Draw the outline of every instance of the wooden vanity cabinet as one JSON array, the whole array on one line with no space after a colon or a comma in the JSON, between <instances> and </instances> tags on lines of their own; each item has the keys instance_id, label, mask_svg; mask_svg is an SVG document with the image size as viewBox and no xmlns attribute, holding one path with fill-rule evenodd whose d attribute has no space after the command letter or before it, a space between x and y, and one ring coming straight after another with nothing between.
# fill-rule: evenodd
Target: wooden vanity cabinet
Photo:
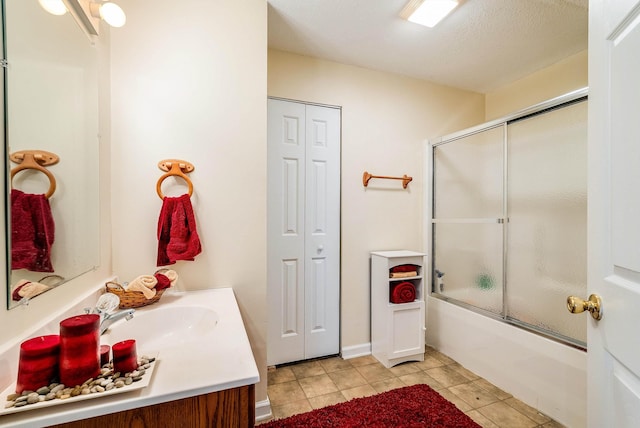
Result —
<instances>
[{"instance_id":1,"label":"wooden vanity cabinet","mask_svg":"<svg viewBox=\"0 0 640 428\"><path fill-rule=\"evenodd\" d=\"M172 427L233 428L255 427L255 385L250 385L217 392L119 412L52 426L52 428L109 428L113 427L150 428Z\"/></svg>"}]
</instances>

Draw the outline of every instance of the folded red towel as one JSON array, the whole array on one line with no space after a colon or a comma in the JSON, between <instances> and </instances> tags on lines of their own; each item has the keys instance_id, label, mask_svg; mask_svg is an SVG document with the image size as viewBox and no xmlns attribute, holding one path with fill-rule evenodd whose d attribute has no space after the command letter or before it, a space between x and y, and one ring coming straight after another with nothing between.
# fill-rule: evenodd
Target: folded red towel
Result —
<instances>
[{"instance_id":1,"label":"folded red towel","mask_svg":"<svg viewBox=\"0 0 640 428\"><path fill-rule=\"evenodd\" d=\"M161 211L158 222L157 237L158 235L158 245L157 266L162 266L173 264L179 260L188 260L193 261L196 255L201 252L201 245L196 228L195 217L191 203L190 197L187 193L179 197L164 197Z\"/></svg>"},{"instance_id":2,"label":"folded red towel","mask_svg":"<svg viewBox=\"0 0 640 428\"><path fill-rule=\"evenodd\" d=\"M51 260L51 247L54 241L55 226L49 202L44 194L28 194L16 189L11 189L11 269L24 269L37 272L54 272Z\"/></svg>"},{"instance_id":3,"label":"folded red towel","mask_svg":"<svg viewBox=\"0 0 640 428\"><path fill-rule=\"evenodd\" d=\"M157 283L155 287L156 290L159 291L163 289L168 288L171 286L171 282L169 278L165 275L161 273L155 273L154 275L158 282Z\"/></svg>"},{"instance_id":4,"label":"folded red towel","mask_svg":"<svg viewBox=\"0 0 640 428\"><path fill-rule=\"evenodd\" d=\"M400 265L390 268L390 273L412 272L417 272L420 266L412 264L402 264L404 265Z\"/></svg>"},{"instance_id":5,"label":"folded red towel","mask_svg":"<svg viewBox=\"0 0 640 428\"><path fill-rule=\"evenodd\" d=\"M416 297L416 290L414 285L410 282L401 282L392 286L390 298L391 303L397 304L404 303L413 302Z\"/></svg>"}]
</instances>

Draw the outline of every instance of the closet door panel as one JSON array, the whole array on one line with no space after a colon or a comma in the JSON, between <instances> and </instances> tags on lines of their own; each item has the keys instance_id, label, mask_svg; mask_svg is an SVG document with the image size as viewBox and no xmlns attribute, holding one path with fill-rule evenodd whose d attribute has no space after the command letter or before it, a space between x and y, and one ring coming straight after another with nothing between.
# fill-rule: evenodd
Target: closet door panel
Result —
<instances>
[{"instance_id":1,"label":"closet door panel","mask_svg":"<svg viewBox=\"0 0 640 428\"><path fill-rule=\"evenodd\" d=\"M306 333L305 358L311 358L339 353L340 247L340 109L306 105L306 139L307 143L306 164L306 237L305 241L306 297Z\"/></svg>"},{"instance_id":2,"label":"closet door panel","mask_svg":"<svg viewBox=\"0 0 640 428\"><path fill-rule=\"evenodd\" d=\"M267 363L273 365L289 361L303 360L304 356L304 273L305 265L304 254L305 232L304 210L305 140L305 110L303 105L275 100L269 100L268 109L268 160L269 164L267 181L268 197L270 207L267 211L268 237L267 296L269 308Z\"/></svg>"}]
</instances>

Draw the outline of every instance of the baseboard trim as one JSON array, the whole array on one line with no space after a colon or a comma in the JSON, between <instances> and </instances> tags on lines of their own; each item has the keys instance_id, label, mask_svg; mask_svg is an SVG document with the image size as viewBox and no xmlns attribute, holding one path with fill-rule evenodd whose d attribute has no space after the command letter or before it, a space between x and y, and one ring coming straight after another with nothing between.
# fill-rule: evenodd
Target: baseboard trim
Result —
<instances>
[{"instance_id":1,"label":"baseboard trim","mask_svg":"<svg viewBox=\"0 0 640 428\"><path fill-rule=\"evenodd\" d=\"M350 359L365 356L371 355L371 343L365 343L363 344L343 347L341 351L341 355L343 359Z\"/></svg>"},{"instance_id":2,"label":"baseboard trim","mask_svg":"<svg viewBox=\"0 0 640 428\"><path fill-rule=\"evenodd\" d=\"M269 399L268 399L256 402L255 407L255 421L258 422L268 419L272 417L272 413Z\"/></svg>"}]
</instances>

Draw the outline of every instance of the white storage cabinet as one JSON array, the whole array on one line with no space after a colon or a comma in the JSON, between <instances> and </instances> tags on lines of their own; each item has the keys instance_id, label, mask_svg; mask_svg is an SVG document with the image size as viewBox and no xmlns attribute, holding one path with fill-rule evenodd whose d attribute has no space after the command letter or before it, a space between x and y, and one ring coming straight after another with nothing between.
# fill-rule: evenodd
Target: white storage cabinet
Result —
<instances>
[{"instance_id":1,"label":"white storage cabinet","mask_svg":"<svg viewBox=\"0 0 640 428\"><path fill-rule=\"evenodd\" d=\"M424 260L425 254L412 251L400 250L402 251L377 251L371 253L371 329L372 355L388 368L403 362L412 361L423 361L425 349L425 305L423 276ZM413 302L395 304L391 302L391 290L395 284L404 281L410 282L415 286L416 298ZM390 278L390 270L395 267L409 264L418 266L415 276L396 278Z\"/></svg>"}]
</instances>

